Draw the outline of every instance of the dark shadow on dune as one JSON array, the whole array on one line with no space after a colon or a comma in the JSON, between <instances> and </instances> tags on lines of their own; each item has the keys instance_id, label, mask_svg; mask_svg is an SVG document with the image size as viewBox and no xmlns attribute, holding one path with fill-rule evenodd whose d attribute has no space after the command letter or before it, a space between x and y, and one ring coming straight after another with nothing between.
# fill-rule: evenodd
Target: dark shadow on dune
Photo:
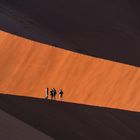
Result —
<instances>
[{"instance_id":1,"label":"dark shadow on dune","mask_svg":"<svg viewBox=\"0 0 140 140\"><path fill-rule=\"evenodd\" d=\"M140 3L139 1L121 0L114 1L110 0L71 0L23 0L1 0L0 5L0 29L9 32L13 33L26 38L48 44L54 45L61 48L84 54L97 57L128 64L138 66L140 66L140 27L140 19L139 15L140 9L139 10Z\"/></svg>"},{"instance_id":2,"label":"dark shadow on dune","mask_svg":"<svg viewBox=\"0 0 140 140\"><path fill-rule=\"evenodd\" d=\"M69 103L62 102L52 101L28 97L22 97L9 95L5 95L1 94L0 97L0 109L1 109L10 114L30 125L35 128L41 131L55 139L64 140L93 140L93 139L98 140L136 140L140 139L140 113L120 110L114 109L104 108L92 106Z\"/></svg>"}]
</instances>

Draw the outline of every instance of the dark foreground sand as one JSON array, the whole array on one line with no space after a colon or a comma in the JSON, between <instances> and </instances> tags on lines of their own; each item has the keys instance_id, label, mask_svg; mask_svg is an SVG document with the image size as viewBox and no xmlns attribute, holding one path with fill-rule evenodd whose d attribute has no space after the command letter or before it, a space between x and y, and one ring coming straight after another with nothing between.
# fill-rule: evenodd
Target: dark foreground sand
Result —
<instances>
[{"instance_id":1,"label":"dark foreground sand","mask_svg":"<svg viewBox=\"0 0 140 140\"><path fill-rule=\"evenodd\" d=\"M54 138L54 139L65 140L74 140L72 139L79 140L140 140L140 134L139 132L140 128L140 113L112 109L106 108L101 108L93 106L89 106L77 104L50 101L46 101L42 99L33 98L25 97L21 97L9 95L0 95L0 108L11 115L33 127ZM4 124L0 124L0 129L2 129ZM8 135L8 130L7 133Z\"/></svg>"},{"instance_id":2,"label":"dark foreground sand","mask_svg":"<svg viewBox=\"0 0 140 140\"><path fill-rule=\"evenodd\" d=\"M52 140L52 138L51 138L45 134L44 134L41 132L32 127L17 119L13 116L12 116L1 110L0 111L0 139L3 140L40 140L38 139L43 140Z\"/></svg>"}]
</instances>

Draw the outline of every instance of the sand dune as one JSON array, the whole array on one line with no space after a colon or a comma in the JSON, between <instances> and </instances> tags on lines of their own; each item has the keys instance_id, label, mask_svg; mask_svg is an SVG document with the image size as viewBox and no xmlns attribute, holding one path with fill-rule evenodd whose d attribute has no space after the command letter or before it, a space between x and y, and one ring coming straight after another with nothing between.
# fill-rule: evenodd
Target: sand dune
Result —
<instances>
[{"instance_id":1,"label":"sand dune","mask_svg":"<svg viewBox=\"0 0 140 140\"><path fill-rule=\"evenodd\" d=\"M0 5L0 29L9 32L13 33L26 38L44 43L50 44L58 47L76 52L81 53L92 56L111 60L128 64L136 66L140 66L140 61L139 63L140 55L139 56L140 49L140 40L139 36L140 32L139 23L140 25L139 11L139 1L133 1L127 0L123 1L119 0L113 2L110 0L71 0L52 0L29 0L1 0Z\"/></svg>"},{"instance_id":2,"label":"sand dune","mask_svg":"<svg viewBox=\"0 0 140 140\"><path fill-rule=\"evenodd\" d=\"M59 0L42 0L38 1L30 0L1 0L0 5L0 94L0 117L0 139L4 140L11 139L42 139L74 140L91 140L95 139L102 140L136 140L140 139L140 127L139 123L140 117L140 67L140 57L139 52L140 40L139 36L140 32L139 27L140 22L139 15L139 2L131 2L128 0L123 1L97 0L73 0L69 1ZM45 96L44 91L47 86L50 89L55 87L58 91L61 87L64 92L64 102L48 101L42 100ZM56 100L60 100L57 94Z\"/></svg>"},{"instance_id":3,"label":"sand dune","mask_svg":"<svg viewBox=\"0 0 140 140\"><path fill-rule=\"evenodd\" d=\"M45 87L53 88L54 86L58 91L61 87L64 91L65 95L64 100L68 102L74 102L84 104L101 106L117 108L136 111L140 111L140 98L139 100L140 88L139 90L140 84L139 80L140 78L140 69L137 67L110 61L88 56L57 48L47 45L39 43L33 41L18 37L14 35L1 31L0 36L0 92L5 93L43 98L44 96L44 91Z\"/></svg>"},{"instance_id":4,"label":"sand dune","mask_svg":"<svg viewBox=\"0 0 140 140\"><path fill-rule=\"evenodd\" d=\"M53 139L37 130L26 124L12 116L1 110L0 111L0 139L5 140L26 140L24 139L28 140L30 139L37 140L41 139L42 140L53 140Z\"/></svg>"},{"instance_id":5,"label":"sand dune","mask_svg":"<svg viewBox=\"0 0 140 140\"><path fill-rule=\"evenodd\" d=\"M0 95L0 108L16 118L21 120L26 123L38 130L43 132L44 134L48 135L57 140L94 140L113 140L139 140L140 136L139 129L140 131L140 126L138 122L140 121L140 113L106 108L101 108L93 106L89 106L71 103L66 103L49 101L45 101L41 99L25 97L12 96L6 95ZM0 129L2 126L0 124Z\"/></svg>"}]
</instances>

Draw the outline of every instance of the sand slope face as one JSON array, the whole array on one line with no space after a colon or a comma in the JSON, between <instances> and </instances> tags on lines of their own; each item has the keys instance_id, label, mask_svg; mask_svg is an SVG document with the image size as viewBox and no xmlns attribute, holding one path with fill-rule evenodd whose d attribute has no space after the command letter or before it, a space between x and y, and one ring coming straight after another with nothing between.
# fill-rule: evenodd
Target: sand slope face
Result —
<instances>
[{"instance_id":1,"label":"sand slope face","mask_svg":"<svg viewBox=\"0 0 140 140\"><path fill-rule=\"evenodd\" d=\"M23 140L28 139L26 140L32 139L36 140L40 139L45 140L53 140L53 139L37 130L33 128L19 120L10 115L5 112L1 110L0 111L0 117L1 115L0 122L0 131L1 129L0 138L3 140L9 140L7 139L14 140Z\"/></svg>"},{"instance_id":2,"label":"sand slope face","mask_svg":"<svg viewBox=\"0 0 140 140\"><path fill-rule=\"evenodd\" d=\"M0 5L0 29L4 31L12 33L35 41L65 49L95 57L106 59L131 65L136 66L140 66L140 54L139 56L140 48L140 30L139 26L140 24L140 20L139 15L140 11L139 7L140 3L138 0L136 1L124 0L126 1L119 0L115 1L107 0L68 0L67 1L61 0L41 0L37 1L31 0L1 0Z\"/></svg>"},{"instance_id":3,"label":"sand slope face","mask_svg":"<svg viewBox=\"0 0 140 140\"><path fill-rule=\"evenodd\" d=\"M45 87L53 88L54 86L58 91L61 87L64 91L64 100L69 102L73 102L85 104L103 106L138 111L140 111L140 100L139 96L140 92L140 68L105 60L87 56L60 49L18 37L1 31L0 35L0 92L7 93L11 93L16 95L20 95L36 97L40 98L44 97L44 91Z\"/></svg>"},{"instance_id":4,"label":"sand slope face","mask_svg":"<svg viewBox=\"0 0 140 140\"><path fill-rule=\"evenodd\" d=\"M0 95L0 108L4 111L20 120L25 123L31 126L31 127L40 131L56 140L140 140L140 135L139 131L140 129L140 112L134 112L108 108L91 106L72 103L47 101L40 99L31 97L27 97L6 95ZM1 123L0 127L3 131L4 126L11 120L9 120L4 123ZM20 132L17 134L23 134L23 131L16 130ZM12 121L17 124L18 121ZM32 131L28 131L26 135L29 133ZM24 126L22 123L20 127ZM28 126L26 131L29 130ZM0 111L0 115L4 115L1 113ZM26 138L28 140L33 139ZM41 140L45 139L40 138ZM4 121L7 119L3 119ZM14 134L11 136L15 136ZM21 139L16 139L19 140Z\"/></svg>"}]
</instances>

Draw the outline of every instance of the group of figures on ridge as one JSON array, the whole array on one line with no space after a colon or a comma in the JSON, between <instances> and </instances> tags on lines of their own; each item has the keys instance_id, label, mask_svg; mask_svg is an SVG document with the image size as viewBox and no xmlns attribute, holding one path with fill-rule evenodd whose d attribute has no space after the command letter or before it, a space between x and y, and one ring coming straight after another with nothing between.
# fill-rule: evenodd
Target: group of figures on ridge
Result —
<instances>
[{"instance_id":1,"label":"group of figures on ridge","mask_svg":"<svg viewBox=\"0 0 140 140\"><path fill-rule=\"evenodd\" d=\"M46 88L45 91L45 99L49 99L49 95L51 100L56 100L56 98L57 92L55 88L54 88L49 91L49 88ZM62 89L60 89L58 93L59 95L60 100L63 100L63 94L64 94Z\"/></svg>"}]
</instances>

